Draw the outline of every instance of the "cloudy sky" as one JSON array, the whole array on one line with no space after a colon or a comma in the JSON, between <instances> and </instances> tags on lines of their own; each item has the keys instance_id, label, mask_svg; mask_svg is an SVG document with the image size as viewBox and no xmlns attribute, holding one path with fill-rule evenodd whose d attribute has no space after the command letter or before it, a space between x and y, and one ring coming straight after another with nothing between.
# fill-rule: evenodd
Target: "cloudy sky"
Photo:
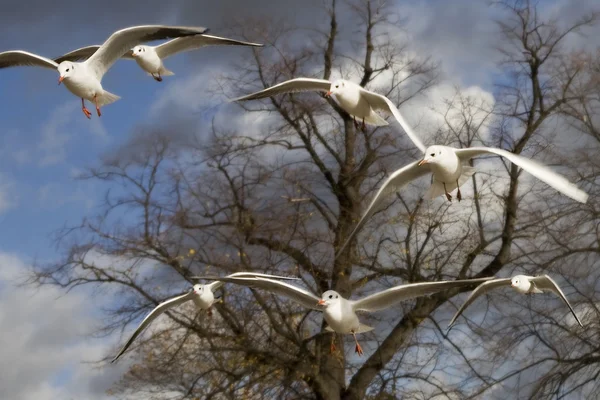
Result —
<instances>
[{"instance_id":1,"label":"cloudy sky","mask_svg":"<svg viewBox=\"0 0 600 400\"><path fill-rule=\"evenodd\" d=\"M121 100L104 108L102 117L88 121L81 112L79 100L57 84L57 73L46 69L19 68L0 70L0 119L2 123L0 134L0 324L2 331L0 354L0 399L108 398L105 392L123 372L127 365L108 366L93 364L117 344L118 337L90 338L99 314L93 311L102 305L102 298L81 292L64 293L48 288L37 290L13 286L21 273L35 261L49 261L59 256L50 235L62 226L77 222L97 208L102 199L104 187L74 179L84 168L92 166L100 156L127 140L134 128L184 114L194 115L203 99L202 91L214 75L229 67L231 61L249 54L249 48L205 48L190 55L180 55L168 60L168 67L177 74L158 83L147 76L131 61L118 62L103 79L104 88L120 96ZM0 51L22 49L52 57L88 44L102 43L113 31L127 26L153 23L206 26L216 35L225 35L232 20L269 13L300 25L322 22L322 13L315 17L324 0L291 1L287 0L146 1L143 6L134 2L107 0L101 2L22 0L3 4L0 16ZM493 48L497 35L494 21L499 11L486 7L485 2L429 0L397 2L398 13L404 17L404 27L410 38L413 50L442 62L444 74L442 85L431 93L442 95L458 85L486 98L492 98L496 56ZM573 13L590 7L593 0L541 0L543 12L564 18L577 17ZM236 107L216 103L210 112L219 113L241 112ZM413 110L428 106L437 99L422 99L411 106Z\"/></svg>"}]
</instances>

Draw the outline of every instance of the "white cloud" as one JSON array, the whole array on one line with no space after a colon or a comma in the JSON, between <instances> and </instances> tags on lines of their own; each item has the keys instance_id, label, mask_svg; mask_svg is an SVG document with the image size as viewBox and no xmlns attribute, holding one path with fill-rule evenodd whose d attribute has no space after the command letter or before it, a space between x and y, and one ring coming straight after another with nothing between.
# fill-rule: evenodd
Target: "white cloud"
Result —
<instances>
[{"instance_id":1,"label":"white cloud","mask_svg":"<svg viewBox=\"0 0 600 400\"><path fill-rule=\"evenodd\" d=\"M105 392L122 374L126 365L103 366L89 363L99 360L105 354L114 340L86 339L94 330L94 311L100 308L102 298L92 298L75 291L65 294L57 288L47 287L37 289L13 286L27 267L17 256L0 252L0 325L2 329L2 344L0 351L0 398L17 400L22 399L52 400L73 398L94 400L110 398Z\"/></svg>"}]
</instances>

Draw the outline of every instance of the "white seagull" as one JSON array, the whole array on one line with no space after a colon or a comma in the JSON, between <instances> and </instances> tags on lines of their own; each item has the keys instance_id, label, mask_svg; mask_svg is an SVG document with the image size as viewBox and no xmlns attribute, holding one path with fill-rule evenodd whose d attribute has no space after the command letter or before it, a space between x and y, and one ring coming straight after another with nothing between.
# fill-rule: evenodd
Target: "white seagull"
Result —
<instances>
[{"instance_id":1,"label":"white seagull","mask_svg":"<svg viewBox=\"0 0 600 400\"><path fill-rule=\"evenodd\" d=\"M409 164L391 174L378 191L354 229L337 253L338 256L356 233L360 230L367 220L377 209L388 195L394 193L408 183L431 172L433 176L433 183L424 197L433 198L445 194L449 202L453 197L448 193L458 188L457 199L461 200L460 186L464 184L477 170L465 164L471 159L479 155L490 154L503 157L565 195L584 204L588 198L588 194L578 188L564 177L554 172L547 167L528 158L498 148L484 147L456 148L439 145L427 147L423 159Z\"/></svg>"},{"instance_id":2,"label":"white seagull","mask_svg":"<svg viewBox=\"0 0 600 400\"><path fill-rule=\"evenodd\" d=\"M168 76L175 74L166 68L163 63L163 59L182 52L198 49L202 47L214 45L238 45L245 46L262 47L262 44L241 41L209 35L200 34L198 35L183 37L171 40L157 46L137 45L131 50L122 55L122 58L135 60L140 67L157 81L162 82L162 76ZM92 56L101 46L97 45L91 45L70 52L54 60L56 62L85 60Z\"/></svg>"},{"instance_id":3,"label":"white seagull","mask_svg":"<svg viewBox=\"0 0 600 400\"><path fill-rule=\"evenodd\" d=\"M151 322L155 320L160 315L169 309L189 301L193 301L198 310L206 310L209 317L212 316L211 306L221 300L214 297L214 292L224 285L224 281L216 281L205 285L199 284L195 284L192 289L188 293L171 298L161 303L148 314L140 324L127 342L110 363L115 363L119 357L128 349L133 342ZM286 277L264 274L249 272L240 272L229 275L228 277L259 277L281 279L297 280L299 278L290 277Z\"/></svg>"},{"instance_id":4,"label":"white seagull","mask_svg":"<svg viewBox=\"0 0 600 400\"><path fill-rule=\"evenodd\" d=\"M113 33L104 43L90 58L83 62L64 61L59 63L47 58L21 50L11 51L0 53L0 68L19 66L39 66L52 69L57 69L60 75L58 83L64 82L67 89L82 100L82 110L87 118L91 118L91 112L85 107L84 99L94 103L98 116L101 116L100 106L109 104L119 99L120 97L104 90L101 84L102 77L108 70L125 52L129 51L132 47L144 42L170 38L194 35L205 32L207 28L152 25L126 28Z\"/></svg>"},{"instance_id":5,"label":"white seagull","mask_svg":"<svg viewBox=\"0 0 600 400\"><path fill-rule=\"evenodd\" d=\"M450 329L458 317L475 299L491 290L500 287L506 287L510 286L520 293L525 294L532 294L537 293L552 292L559 296L562 300L569 308L574 317L580 326L584 326L577 316L574 310L568 301L566 297L554 280L547 275L535 276L517 275L511 278L496 279L485 282L478 286L471 294L462 306L458 310L451 320L448 325L448 329Z\"/></svg>"},{"instance_id":6,"label":"white seagull","mask_svg":"<svg viewBox=\"0 0 600 400\"><path fill-rule=\"evenodd\" d=\"M326 330L343 334L352 334L356 343L355 352L362 356L363 351L356 338L356 334L371 331L373 328L360 323L356 311L362 311L372 312L387 308L401 301L436 293L444 290L472 285L486 281L494 278L483 278L449 281L414 283L396 286L370 295L358 300L347 300L334 290L329 290L323 293L321 298L306 290L277 280L259 277L227 277L223 278L210 276L204 277L194 277L198 279L219 279L223 281L266 290L270 292L285 296L307 308L322 311L328 326ZM333 335L331 343L331 352L335 350L334 339Z\"/></svg>"},{"instance_id":7,"label":"white seagull","mask_svg":"<svg viewBox=\"0 0 600 400\"><path fill-rule=\"evenodd\" d=\"M393 115L413 142L421 151L425 151L425 147L419 138L406 122L397 108L387 97L368 90L353 82L341 79L333 82L321 79L305 78L295 78L258 92L237 98L231 101L241 101L265 98L285 93L308 91L318 91L325 92L326 97L334 95L342 109L353 117L355 126L359 127L357 120L362 120L362 129L365 130L365 123L381 127L389 124L374 111L380 110Z\"/></svg>"}]
</instances>

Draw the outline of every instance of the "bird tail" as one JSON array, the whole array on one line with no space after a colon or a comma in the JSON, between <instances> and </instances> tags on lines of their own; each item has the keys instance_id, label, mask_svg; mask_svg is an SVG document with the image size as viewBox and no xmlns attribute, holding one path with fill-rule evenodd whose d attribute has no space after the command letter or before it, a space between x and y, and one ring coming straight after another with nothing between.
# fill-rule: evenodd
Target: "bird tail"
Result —
<instances>
[{"instance_id":1,"label":"bird tail","mask_svg":"<svg viewBox=\"0 0 600 400\"><path fill-rule=\"evenodd\" d=\"M442 182L437 181L434 179L431 186L425 195L425 199L432 199L445 194L444 186ZM475 167L467 166L462 166L462 173L458 180L458 186L461 186L469 180L476 171ZM457 188L456 182L450 182L445 184L448 194Z\"/></svg>"},{"instance_id":2,"label":"bird tail","mask_svg":"<svg viewBox=\"0 0 600 400\"><path fill-rule=\"evenodd\" d=\"M161 76L171 76L175 75L175 73L169 70L163 66L162 66L159 72Z\"/></svg>"},{"instance_id":3,"label":"bird tail","mask_svg":"<svg viewBox=\"0 0 600 400\"><path fill-rule=\"evenodd\" d=\"M366 124L372 125L375 126L384 126L389 125L388 122L375 112L372 109L370 115L364 118ZM357 122L361 122L361 119L357 118Z\"/></svg>"},{"instance_id":4,"label":"bird tail","mask_svg":"<svg viewBox=\"0 0 600 400\"><path fill-rule=\"evenodd\" d=\"M102 95L98 96L97 95L98 106L102 106L110 104L120 99L120 96L118 96L107 91L103 91Z\"/></svg>"}]
</instances>

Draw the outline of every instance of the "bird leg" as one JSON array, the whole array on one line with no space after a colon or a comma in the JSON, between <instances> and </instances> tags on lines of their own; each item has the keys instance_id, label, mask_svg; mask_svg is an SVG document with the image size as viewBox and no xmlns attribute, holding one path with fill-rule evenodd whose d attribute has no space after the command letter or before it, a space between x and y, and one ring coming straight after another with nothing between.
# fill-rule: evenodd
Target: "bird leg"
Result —
<instances>
[{"instance_id":1,"label":"bird leg","mask_svg":"<svg viewBox=\"0 0 600 400\"><path fill-rule=\"evenodd\" d=\"M330 345L330 353L332 354L336 351L335 340L336 335L337 334L333 333L332 334Z\"/></svg>"},{"instance_id":2,"label":"bird leg","mask_svg":"<svg viewBox=\"0 0 600 400\"><path fill-rule=\"evenodd\" d=\"M462 198L461 194L458 179L457 182L457 198L459 202L460 202Z\"/></svg>"},{"instance_id":3,"label":"bird leg","mask_svg":"<svg viewBox=\"0 0 600 400\"><path fill-rule=\"evenodd\" d=\"M91 119L91 113L85 106L84 100L82 97L82 110L85 116L89 119Z\"/></svg>"},{"instance_id":4,"label":"bird leg","mask_svg":"<svg viewBox=\"0 0 600 400\"><path fill-rule=\"evenodd\" d=\"M361 128L363 132L367 132L366 131L365 119L363 117L362 122L362 126Z\"/></svg>"},{"instance_id":5,"label":"bird leg","mask_svg":"<svg viewBox=\"0 0 600 400\"><path fill-rule=\"evenodd\" d=\"M357 123L356 118L357 117L353 116L354 125L355 129L358 129L359 128L359 124Z\"/></svg>"},{"instance_id":6,"label":"bird leg","mask_svg":"<svg viewBox=\"0 0 600 400\"><path fill-rule=\"evenodd\" d=\"M101 117L101 113L98 103L97 94L96 96L95 94L94 99L95 104L98 117Z\"/></svg>"},{"instance_id":7,"label":"bird leg","mask_svg":"<svg viewBox=\"0 0 600 400\"><path fill-rule=\"evenodd\" d=\"M151 74L154 79L159 82L162 82L163 79L162 78L160 75L160 73L157 73L158 76L156 76L153 74Z\"/></svg>"},{"instance_id":8,"label":"bird leg","mask_svg":"<svg viewBox=\"0 0 600 400\"><path fill-rule=\"evenodd\" d=\"M356 343L355 352L358 353L359 356L361 356L363 355L363 351L356 337L355 332L352 332L352 334L354 338Z\"/></svg>"},{"instance_id":9,"label":"bird leg","mask_svg":"<svg viewBox=\"0 0 600 400\"><path fill-rule=\"evenodd\" d=\"M210 307L207 309L207 315L208 317L212 317L213 313L212 315L212 311Z\"/></svg>"},{"instance_id":10,"label":"bird leg","mask_svg":"<svg viewBox=\"0 0 600 400\"><path fill-rule=\"evenodd\" d=\"M452 201L452 197L450 193L449 194L446 188L445 182L444 181L443 185L445 192L445 194L448 200L449 201L451 202Z\"/></svg>"}]
</instances>

